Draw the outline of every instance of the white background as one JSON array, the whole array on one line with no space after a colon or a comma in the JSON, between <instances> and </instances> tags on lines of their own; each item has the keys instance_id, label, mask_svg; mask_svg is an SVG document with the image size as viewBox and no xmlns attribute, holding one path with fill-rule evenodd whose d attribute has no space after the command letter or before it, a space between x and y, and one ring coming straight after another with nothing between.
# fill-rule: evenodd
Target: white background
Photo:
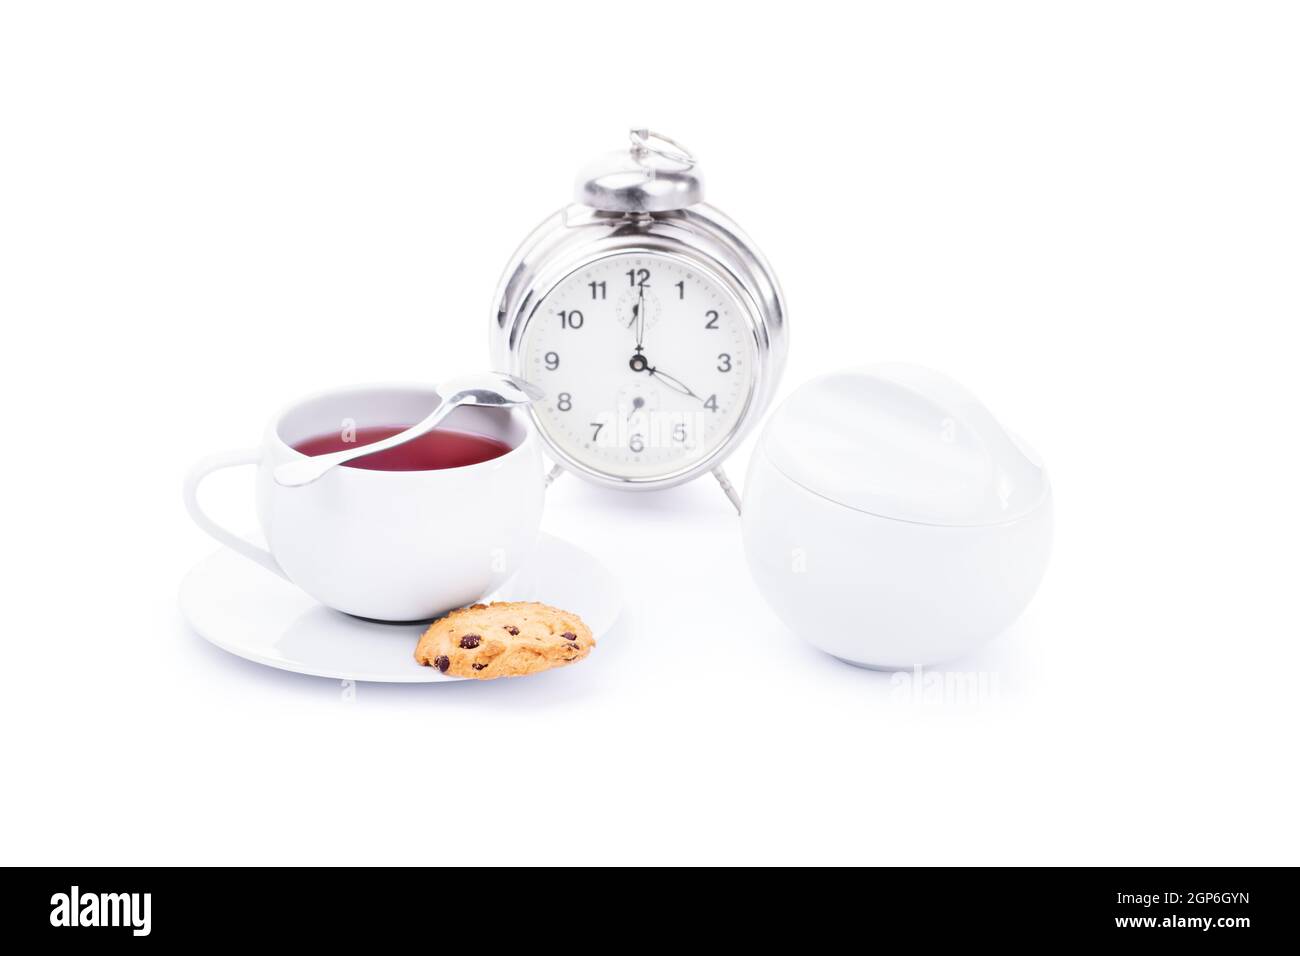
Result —
<instances>
[{"instance_id":1,"label":"white background","mask_svg":"<svg viewBox=\"0 0 1300 956\"><path fill-rule=\"evenodd\" d=\"M0 13L0 321L3 331L3 862L41 864L451 862L1291 863L1297 860L1297 339L1300 299L1300 28L1285 4L958 4L664 3L6 4ZM225 655L185 629L174 600L183 572L215 547L184 516L178 486L190 461L210 451L254 443L271 411L303 392L346 382L437 378L486 365L487 318L498 273L529 228L567 201L575 169L645 122L691 145L709 176L709 199L740 222L774 263L791 305L792 347L782 393L821 371L878 360L919 361L963 381L1048 461L1058 505L1054 559L1036 602L1009 632L956 668L997 674L996 700L911 702L883 675L848 668L799 643L766 612L743 567L737 519L711 482L648 498L599 492L569 477L554 487L543 526L601 555L626 583L633 626L578 667L533 679L437 686L363 686L349 704L336 682L273 672ZM212 480L211 507L237 527L252 526L248 474ZM748 446L730 466L741 484Z\"/></svg>"}]
</instances>

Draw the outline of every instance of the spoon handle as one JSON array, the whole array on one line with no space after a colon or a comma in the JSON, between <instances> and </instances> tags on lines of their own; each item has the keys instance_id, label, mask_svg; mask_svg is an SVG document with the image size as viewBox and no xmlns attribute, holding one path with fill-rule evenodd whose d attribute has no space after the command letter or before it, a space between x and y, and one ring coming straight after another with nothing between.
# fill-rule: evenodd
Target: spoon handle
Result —
<instances>
[{"instance_id":1,"label":"spoon handle","mask_svg":"<svg viewBox=\"0 0 1300 956\"><path fill-rule=\"evenodd\" d=\"M431 431L457 406L444 400L440 402L439 406L422 421L399 433L378 441L324 455L314 456L283 463L274 470L274 479L278 484L288 487L297 487L312 483L333 468L346 462L404 444Z\"/></svg>"}]
</instances>

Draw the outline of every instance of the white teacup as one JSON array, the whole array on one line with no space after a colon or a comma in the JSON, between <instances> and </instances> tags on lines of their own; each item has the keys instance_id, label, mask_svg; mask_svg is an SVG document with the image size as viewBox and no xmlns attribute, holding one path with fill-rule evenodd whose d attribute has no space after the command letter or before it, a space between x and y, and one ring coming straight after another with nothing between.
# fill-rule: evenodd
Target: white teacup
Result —
<instances>
[{"instance_id":1,"label":"white teacup","mask_svg":"<svg viewBox=\"0 0 1300 956\"><path fill-rule=\"evenodd\" d=\"M353 615L385 621L411 621L431 618L475 601L499 587L520 565L536 543L543 505L544 483L540 446L521 409L462 407L452 412L439 427L482 435L505 443L511 450L494 459L461 467L415 471L382 471L340 465L312 484L299 487L279 486L271 475L278 464L305 457L293 446L349 426L407 426L424 418L439 402L435 389L424 386L364 386L321 393L296 402L272 419L260 448L215 454L196 464L185 482L184 499L193 520L216 540L287 579L325 605ZM215 524L199 507L196 490L204 477L220 468L256 464L257 514L270 549L264 549Z\"/></svg>"}]
</instances>

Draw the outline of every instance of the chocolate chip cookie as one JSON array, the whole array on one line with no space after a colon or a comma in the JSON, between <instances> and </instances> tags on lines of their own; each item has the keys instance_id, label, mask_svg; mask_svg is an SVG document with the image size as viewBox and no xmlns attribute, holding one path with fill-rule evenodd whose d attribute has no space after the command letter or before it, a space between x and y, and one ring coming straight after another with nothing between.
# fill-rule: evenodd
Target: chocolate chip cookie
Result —
<instances>
[{"instance_id":1,"label":"chocolate chip cookie","mask_svg":"<svg viewBox=\"0 0 1300 956\"><path fill-rule=\"evenodd\" d=\"M420 639L414 655L419 664L437 667L443 674L476 679L521 676L562 666L585 657L596 643L590 630L577 615L537 602L495 602L489 605L478 604L453 612L433 623Z\"/></svg>"}]
</instances>

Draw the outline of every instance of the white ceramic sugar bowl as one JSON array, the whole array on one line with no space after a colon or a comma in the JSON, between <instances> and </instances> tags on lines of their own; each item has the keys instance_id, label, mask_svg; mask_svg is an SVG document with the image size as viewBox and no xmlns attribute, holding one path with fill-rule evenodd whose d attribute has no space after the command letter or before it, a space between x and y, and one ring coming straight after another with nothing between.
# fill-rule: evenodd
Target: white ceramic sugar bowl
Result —
<instances>
[{"instance_id":1,"label":"white ceramic sugar bowl","mask_svg":"<svg viewBox=\"0 0 1300 956\"><path fill-rule=\"evenodd\" d=\"M1045 569L1052 537L1052 498L1045 471L1033 453L1011 436L973 395L944 375L917 366L890 364L832 374L801 385L773 414L753 455L745 487L742 517L747 560L759 589L778 617L794 632L829 654L856 665L889 669L928 665L960 657L1001 632L1017 618L1035 593Z\"/></svg>"}]
</instances>

